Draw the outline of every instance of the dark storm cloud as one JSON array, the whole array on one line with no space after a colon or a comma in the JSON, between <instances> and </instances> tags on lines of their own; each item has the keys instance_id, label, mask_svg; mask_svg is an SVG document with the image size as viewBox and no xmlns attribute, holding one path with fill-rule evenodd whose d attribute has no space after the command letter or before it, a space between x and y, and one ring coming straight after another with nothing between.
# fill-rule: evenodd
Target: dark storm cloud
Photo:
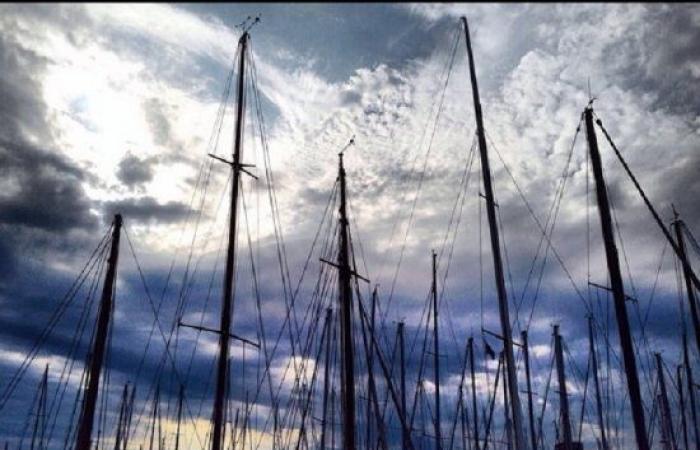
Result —
<instances>
[{"instance_id":1,"label":"dark storm cloud","mask_svg":"<svg viewBox=\"0 0 700 450\"><path fill-rule=\"evenodd\" d=\"M674 174L673 181L669 180L661 186L661 198L667 198L675 202L675 206L681 215L683 220L691 227L694 233L700 233L700 229L696 227L700 224L700 208L698 208L698 199L700 199L700 148L697 148L693 153L677 161L673 161L673 168Z\"/></svg>"},{"instance_id":2,"label":"dark storm cloud","mask_svg":"<svg viewBox=\"0 0 700 450\"><path fill-rule=\"evenodd\" d=\"M137 188L153 179L154 171L152 166L156 163L156 160L152 158L140 158L128 152L120 162L119 162L116 174L117 177L123 184L132 189Z\"/></svg>"},{"instance_id":3,"label":"dark storm cloud","mask_svg":"<svg viewBox=\"0 0 700 450\"><path fill-rule=\"evenodd\" d=\"M62 232L77 228L89 229L96 224L95 218L89 211L90 204L80 184L85 178L80 170L59 155L24 143L0 142L0 175L10 195L0 198L0 223L10 225L29 227L58 232Z\"/></svg>"},{"instance_id":4,"label":"dark storm cloud","mask_svg":"<svg viewBox=\"0 0 700 450\"><path fill-rule=\"evenodd\" d=\"M106 218L110 217L117 213L121 213L126 221L145 223L172 223L184 220L191 211L189 207L182 203L174 201L163 203L158 202L155 198L149 196L130 198L115 201L103 202L103 208Z\"/></svg>"},{"instance_id":5,"label":"dark storm cloud","mask_svg":"<svg viewBox=\"0 0 700 450\"><path fill-rule=\"evenodd\" d=\"M679 4L672 7L660 5L648 5L650 22L643 40L646 48L640 47L647 54L638 60L644 64L627 68L626 73L633 88L645 92L658 92L656 106L676 113L697 115L700 111L700 104L696 101L700 94L700 48L697 44L700 40L700 14L696 5L688 4ZM673 35L673 39L662 38ZM633 74L640 74L639 79ZM615 57L613 52L610 56Z\"/></svg>"},{"instance_id":6,"label":"dark storm cloud","mask_svg":"<svg viewBox=\"0 0 700 450\"><path fill-rule=\"evenodd\" d=\"M36 92L41 92L41 86L37 79L43 72L48 61L12 39L9 33L0 36L0 64L3 68L0 86L0 184L2 191L0 198L0 239L4 248L2 265L10 270L1 272L3 278L22 268L28 261L29 255L39 255L49 248L59 248L80 247L71 243L76 233L93 230L98 221L90 212L90 203L82 187L88 177L80 168L63 156L53 145L53 132L46 118L45 106ZM31 252L23 251L29 247Z\"/></svg>"},{"instance_id":7,"label":"dark storm cloud","mask_svg":"<svg viewBox=\"0 0 700 450\"><path fill-rule=\"evenodd\" d=\"M11 35L3 33L0 37L0 64L4 70L0 81L0 134L3 139L13 141L23 139L23 132L30 131L45 139L51 134L45 121L45 109L43 101L35 94L40 91L41 85L36 81L36 77L42 72L48 61L33 51L13 41Z\"/></svg>"}]
</instances>

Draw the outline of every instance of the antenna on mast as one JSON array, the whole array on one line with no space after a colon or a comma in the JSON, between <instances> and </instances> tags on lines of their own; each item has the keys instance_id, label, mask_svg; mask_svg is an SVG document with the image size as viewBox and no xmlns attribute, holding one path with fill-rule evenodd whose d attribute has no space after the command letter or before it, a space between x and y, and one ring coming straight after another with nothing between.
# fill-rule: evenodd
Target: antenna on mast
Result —
<instances>
[{"instance_id":1,"label":"antenna on mast","mask_svg":"<svg viewBox=\"0 0 700 450\"><path fill-rule=\"evenodd\" d=\"M260 13L255 17L249 16L243 21L237 25L233 27L236 28L240 30L244 33L246 33L261 21L260 17Z\"/></svg>"},{"instance_id":2,"label":"antenna on mast","mask_svg":"<svg viewBox=\"0 0 700 450\"><path fill-rule=\"evenodd\" d=\"M347 149L355 144L355 135L352 135L352 136L347 144L340 150L339 155L342 156Z\"/></svg>"}]
</instances>

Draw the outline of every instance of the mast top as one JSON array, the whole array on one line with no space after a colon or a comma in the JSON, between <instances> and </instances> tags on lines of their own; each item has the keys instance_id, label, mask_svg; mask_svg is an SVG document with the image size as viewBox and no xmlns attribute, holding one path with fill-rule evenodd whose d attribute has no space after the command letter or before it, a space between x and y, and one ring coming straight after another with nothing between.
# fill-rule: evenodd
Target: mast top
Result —
<instances>
[{"instance_id":1,"label":"mast top","mask_svg":"<svg viewBox=\"0 0 700 450\"><path fill-rule=\"evenodd\" d=\"M679 222L680 220L680 215L676 209L674 204L672 202L671 206L674 217L673 223Z\"/></svg>"},{"instance_id":2,"label":"mast top","mask_svg":"<svg viewBox=\"0 0 700 450\"><path fill-rule=\"evenodd\" d=\"M240 42L241 42L245 39L249 38L248 32L256 25L261 21L260 14L254 18L252 16L248 16L244 21L234 27L241 29L243 32Z\"/></svg>"},{"instance_id":3,"label":"mast top","mask_svg":"<svg viewBox=\"0 0 700 450\"><path fill-rule=\"evenodd\" d=\"M342 164L342 160L344 152L351 146L354 146L355 144L355 135L353 135L345 146L340 150L339 154Z\"/></svg>"}]
</instances>

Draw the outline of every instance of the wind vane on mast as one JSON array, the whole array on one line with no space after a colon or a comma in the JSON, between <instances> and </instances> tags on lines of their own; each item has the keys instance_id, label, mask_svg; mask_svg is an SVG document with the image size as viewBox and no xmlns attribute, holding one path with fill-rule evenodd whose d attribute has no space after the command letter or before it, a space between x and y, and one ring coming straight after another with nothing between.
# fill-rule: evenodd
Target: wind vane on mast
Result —
<instances>
[{"instance_id":1,"label":"wind vane on mast","mask_svg":"<svg viewBox=\"0 0 700 450\"><path fill-rule=\"evenodd\" d=\"M343 155L346 150L351 146L354 146L355 142L355 135L352 135L352 136L347 144L340 150L339 155Z\"/></svg>"},{"instance_id":2,"label":"wind vane on mast","mask_svg":"<svg viewBox=\"0 0 700 450\"><path fill-rule=\"evenodd\" d=\"M260 17L259 13L253 20L252 16L248 16L244 21L237 25L235 25L235 28L242 30L243 33L246 33L261 21Z\"/></svg>"}]
</instances>

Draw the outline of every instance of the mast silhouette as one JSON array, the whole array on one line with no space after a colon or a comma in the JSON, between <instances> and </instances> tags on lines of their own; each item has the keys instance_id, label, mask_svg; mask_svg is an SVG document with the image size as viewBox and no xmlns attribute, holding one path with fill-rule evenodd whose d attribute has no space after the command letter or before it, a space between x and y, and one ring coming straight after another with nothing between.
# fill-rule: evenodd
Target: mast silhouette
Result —
<instances>
[{"instance_id":1,"label":"mast silhouette","mask_svg":"<svg viewBox=\"0 0 700 450\"><path fill-rule=\"evenodd\" d=\"M566 382L566 377L564 363L562 339L559 333L559 326L554 324L555 354L555 358L558 380L560 414L561 420L561 427L563 434L563 450L573 450L572 433L571 429L570 414Z\"/></svg>"},{"instance_id":2,"label":"mast silhouette","mask_svg":"<svg viewBox=\"0 0 700 450\"><path fill-rule=\"evenodd\" d=\"M435 400L436 415L434 429L435 427L436 450L442 450L441 421L440 386L439 344L438 323L438 300L437 291L436 254L433 250L432 255L432 286L433 308L433 331L434 361Z\"/></svg>"},{"instance_id":3,"label":"mast silhouette","mask_svg":"<svg viewBox=\"0 0 700 450\"><path fill-rule=\"evenodd\" d=\"M224 413L226 408L229 367L229 351L230 333L233 309L234 281L238 197L241 171L243 166L240 162L242 150L244 106L245 102L245 60L249 35L245 31L238 42L239 52L237 91L237 106L233 160L230 164L232 173L228 245L224 281L224 290L221 314L219 334L219 354L216 379L216 388L212 419L213 426L211 444L212 450L221 450L223 443Z\"/></svg>"},{"instance_id":4,"label":"mast silhouette","mask_svg":"<svg viewBox=\"0 0 700 450\"><path fill-rule=\"evenodd\" d=\"M511 417L513 422L515 450L521 450L528 449L523 433L521 411L513 346L507 295L505 284L503 266L495 207L495 202L490 169L480 100L468 24L466 17L461 17L464 26L474 107L478 141L486 203L487 216L489 224L491 245L494 264L494 272L498 298L502 337L504 341L505 362L511 410Z\"/></svg>"},{"instance_id":5,"label":"mast silhouette","mask_svg":"<svg viewBox=\"0 0 700 450\"><path fill-rule=\"evenodd\" d=\"M93 426L101 373L104 360L114 298L113 298L119 251L120 233L122 225L122 218L121 214L116 214L113 221L110 253L107 264L107 269L103 286L97 325L93 347L89 355L87 379L87 388L84 399L76 441L76 450L90 450Z\"/></svg>"},{"instance_id":6,"label":"mast silhouette","mask_svg":"<svg viewBox=\"0 0 700 450\"><path fill-rule=\"evenodd\" d=\"M473 411L472 417L473 419L473 439L475 450L480 450L479 435L479 417L477 405L476 389L475 368L474 343L473 338L471 335L468 339L469 355L471 386L472 407Z\"/></svg>"},{"instance_id":7,"label":"mast silhouette","mask_svg":"<svg viewBox=\"0 0 700 450\"><path fill-rule=\"evenodd\" d=\"M322 405L322 419L321 426L322 424L320 439L320 446L321 450L326 450L326 432L328 420L328 401L329 397L330 375L331 352L333 340L329 332L326 342L324 369L324 380ZM332 308L326 308L326 320L330 327L332 315Z\"/></svg>"},{"instance_id":8,"label":"mast silhouette","mask_svg":"<svg viewBox=\"0 0 700 450\"><path fill-rule=\"evenodd\" d=\"M595 133L592 107L588 106L584 112L586 131L591 163L596 185L596 195L608 269L613 297L625 372L629 394L636 440L639 450L649 450L649 445L645 423L643 407L633 345L625 302L624 284L622 279L612 222L606 184L603 174L602 164Z\"/></svg>"},{"instance_id":9,"label":"mast silhouette","mask_svg":"<svg viewBox=\"0 0 700 450\"><path fill-rule=\"evenodd\" d=\"M400 395L401 415L403 418L407 417L406 390L405 365L405 354L404 331L405 324L402 320L398 325L397 333L398 335L400 374L400 389L401 397ZM406 450L410 436L408 436L408 429L402 427L402 449Z\"/></svg>"},{"instance_id":10,"label":"mast silhouette","mask_svg":"<svg viewBox=\"0 0 700 450\"><path fill-rule=\"evenodd\" d=\"M689 450L688 431L687 426L686 415L686 411L683 386L682 383L682 364L678 364L676 368L676 383L677 391L679 399L679 405L681 420L681 427L683 438L684 445L683 448Z\"/></svg>"},{"instance_id":11,"label":"mast silhouette","mask_svg":"<svg viewBox=\"0 0 700 450\"><path fill-rule=\"evenodd\" d=\"M117 424L117 428L114 447L114 450L121 450L122 442L124 438L124 430L126 423L128 408L128 404L129 400L128 395L128 383L126 383L123 389L122 396Z\"/></svg>"},{"instance_id":12,"label":"mast silhouette","mask_svg":"<svg viewBox=\"0 0 700 450\"><path fill-rule=\"evenodd\" d=\"M686 287L687 298L689 305L690 313L695 333L697 349L700 351L700 319L698 315L697 305L697 301L691 278L691 267L687 264L683 264L683 260L688 261L682 229L683 223L674 207L674 220L672 224L676 235L676 240L680 253L680 258L683 269L684 279Z\"/></svg>"},{"instance_id":13,"label":"mast silhouette","mask_svg":"<svg viewBox=\"0 0 700 450\"><path fill-rule=\"evenodd\" d=\"M349 260L349 237L348 228L349 224L346 207L346 175L343 163L343 154L341 151L339 159L340 202L339 215L340 230L338 260L338 277L341 329L342 370L341 401L343 421L342 448L346 450L355 450L355 398L354 347L352 323L352 305L351 268Z\"/></svg>"},{"instance_id":14,"label":"mast silhouette","mask_svg":"<svg viewBox=\"0 0 700 450\"><path fill-rule=\"evenodd\" d=\"M673 428L673 424L668 397L663 369L663 364L660 352L655 354L657 370L657 377L660 390L659 394L660 404L660 417L662 438L664 448L668 450L677 450Z\"/></svg>"},{"instance_id":15,"label":"mast silhouette","mask_svg":"<svg viewBox=\"0 0 700 450\"><path fill-rule=\"evenodd\" d=\"M687 341L687 335L684 328L682 337L683 345L683 364L685 368L686 376L686 381L690 405L692 422L693 426L695 441L696 445L696 449L700 450L700 433L698 427L696 408L696 399L694 391L695 387L692 371L690 366L689 351Z\"/></svg>"},{"instance_id":16,"label":"mast silhouette","mask_svg":"<svg viewBox=\"0 0 700 450\"><path fill-rule=\"evenodd\" d=\"M597 353L595 345L593 317L589 316L588 320L589 334L589 343L594 385L598 420L601 436L601 450L608 450L609 448L607 441L605 424L604 420L603 409L598 371L598 364Z\"/></svg>"},{"instance_id":17,"label":"mast silhouette","mask_svg":"<svg viewBox=\"0 0 700 450\"><path fill-rule=\"evenodd\" d=\"M524 363L526 376L527 401L529 428L532 450L535 450L537 445L537 438L535 430L534 413L534 408L532 394L530 362L529 352L528 335L527 330L522 330L521 335Z\"/></svg>"},{"instance_id":18,"label":"mast silhouette","mask_svg":"<svg viewBox=\"0 0 700 450\"><path fill-rule=\"evenodd\" d=\"M154 450L155 432L157 426L158 428L158 442L159 444L161 439L160 416L159 406L160 400L160 384L159 382L156 388L154 399L154 402L152 411L151 424L149 446L149 450Z\"/></svg>"},{"instance_id":19,"label":"mast silhouette","mask_svg":"<svg viewBox=\"0 0 700 450\"><path fill-rule=\"evenodd\" d=\"M179 450L180 444L181 431L181 427L183 407L184 393L185 387L181 384L179 389L177 410L176 431L174 450Z\"/></svg>"},{"instance_id":20,"label":"mast silhouette","mask_svg":"<svg viewBox=\"0 0 700 450\"><path fill-rule=\"evenodd\" d=\"M30 450L43 450L45 444L44 440L47 421L46 411L48 392L48 379L49 365L47 364L40 383L36 412L30 448Z\"/></svg>"},{"instance_id":21,"label":"mast silhouette","mask_svg":"<svg viewBox=\"0 0 700 450\"><path fill-rule=\"evenodd\" d=\"M674 207L674 220L672 224L676 235L676 243L679 250L678 256L682 263L687 297L689 305L698 348L700 351L700 322L698 319L698 315L696 299L694 288L692 282L692 270L689 263L683 265L683 261L688 261L685 251L685 244L682 232L682 228L683 223ZM682 321L683 361L686 374L686 380L688 387L688 397L690 404L692 422L696 446L700 450L700 433L698 428L694 382L690 365L687 339L686 324L684 318ZM685 412L683 411L683 417L685 417Z\"/></svg>"},{"instance_id":22,"label":"mast silhouette","mask_svg":"<svg viewBox=\"0 0 700 450\"><path fill-rule=\"evenodd\" d=\"M504 414L504 422L506 438L506 442L507 450L512 450L513 446L512 426L512 422L510 418L509 407L509 400L507 382L503 384ZM504 380L508 379L507 378L505 373L506 369L504 365L503 369L504 373Z\"/></svg>"}]
</instances>

